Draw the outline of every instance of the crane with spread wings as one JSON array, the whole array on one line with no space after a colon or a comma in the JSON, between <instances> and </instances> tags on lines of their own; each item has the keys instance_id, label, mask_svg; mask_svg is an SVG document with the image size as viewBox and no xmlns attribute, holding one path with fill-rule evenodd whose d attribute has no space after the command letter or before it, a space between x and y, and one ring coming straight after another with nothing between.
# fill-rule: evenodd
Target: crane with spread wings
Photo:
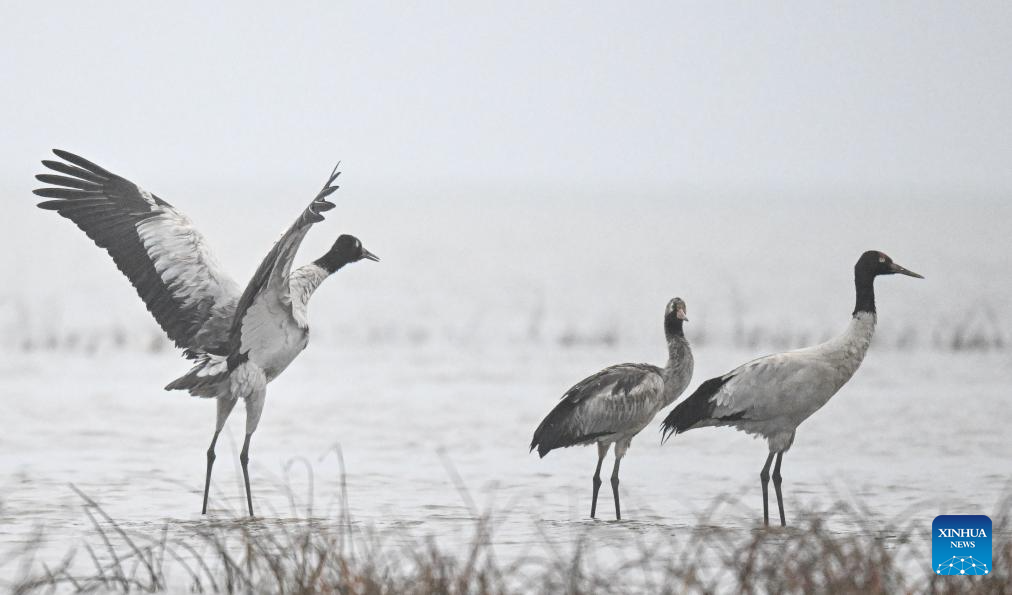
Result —
<instances>
[{"instance_id":1,"label":"crane with spread wings","mask_svg":"<svg viewBox=\"0 0 1012 595\"><path fill-rule=\"evenodd\" d=\"M325 255L292 271L293 258L310 228L324 219L323 213L336 206L326 198L336 191L337 167L332 171L322 189L269 251L243 292L221 268L204 239L187 217L168 203L130 181L70 152L53 150L62 161L44 160L42 164L54 172L35 176L48 186L33 192L46 199L37 206L57 213L73 222L111 256L118 269L128 278L164 332L194 365L189 372L167 385L166 390L185 390L194 396L217 399L217 419L214 434L208 449L202 515L206 512L216 441L231 411L241 398L246 404L245 438L240 456L249 514L254 516L248 470L250 440L260 421L268 383L275 379L307 345L309 332L307 305L311 295L326 278L348 264L364 259L379 261L353 236L341 235Z\"/></svg>"}]
</instances>

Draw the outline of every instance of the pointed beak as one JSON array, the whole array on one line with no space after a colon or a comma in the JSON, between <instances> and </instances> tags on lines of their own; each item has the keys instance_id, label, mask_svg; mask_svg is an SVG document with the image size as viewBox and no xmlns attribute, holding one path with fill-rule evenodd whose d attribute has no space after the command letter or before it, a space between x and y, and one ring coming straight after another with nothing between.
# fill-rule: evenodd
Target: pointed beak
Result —
<instances>
[{"instance_id":1,"label":"pointed beak","mask_svg":"<svg viewBox=\"0 0 1012 595\"><path fill-rule=\"evenodd\" d=\"M374 254L363 248L362 251L362 258L367 259L373 261L379 262L380 258Z\"/></svg>"},{"instance_id":2,"label":"pointed beak","mask_svg":"<svg viewBox=\"0 0 1012 595\"><path fill-rule=\"evenodd\" d=\"M688 320L685 309L684 307L680 307L676 309L676 318L683 321L687 322Z\"/></svg>"},{"instance_id":3,"label":"pointed beak","mask_svg":"<svg viewBox=\"0 0 1012 595\"><path fill-rule=\"evenodd\" d=\"M890 267L893 273L907 275L915 278L924 279L923 276L907 269L893 262Z\"/></svg>"}]
</instances>

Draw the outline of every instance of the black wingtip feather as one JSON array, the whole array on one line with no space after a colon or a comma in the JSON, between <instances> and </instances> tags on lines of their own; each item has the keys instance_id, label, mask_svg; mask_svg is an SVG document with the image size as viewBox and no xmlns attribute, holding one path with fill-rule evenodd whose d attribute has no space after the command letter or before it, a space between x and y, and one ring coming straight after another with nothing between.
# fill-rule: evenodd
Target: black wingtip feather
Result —
<instances>
[{"instance_id":1,"label":"black wingtip feather","mask_svg":"<svg viewBox=\"0 0 1012 595\"><path fill-rule=\"evenodd\" d=\"M148 218L159 216L172 206L152 195L142 195L134 184L75 154L55 148L52 153L65 161L43 160L42 164L48 169L63 175L44 173L36 176L37 180L53 186L33 190L36 196L51 199L36 203L40 209L53 211L70 220L98 246L109 253L118 269L127 277L158 323L174 343L180 347L191 346L201 326L209 317L204 300L192 303L175 297L158 272L137 231L137 225Z\"/></svg>"},{"instance_id":2,"label":"black wingtip feather","mask_svg":"<svg viewBox=\"0 0 1012 595\"><path fill-rule=\"evenodd\" d=\"M51 200L49 201L44 201L36 205L38 208L46 210L58 211L59 209L67 204L65 200Z\"/></svg>"},{"instance_id":3,"label":"black wingtip feather","mask_svg":"<svg viewBox=\"0 0 1012 595\"><path fill-rule=\"evenodd\" d=\"M661 429L662 433L662 443L672 435L681 433L690 429L698 423L712 417L715 406L711 399L724 384L734 376L728 373L728 375L712 378L702 383L695 392L676 406L666 417L662 423Z\"/></svg>"},{"instance_id":4,"label":"black wingtip feather","mask_svg":"<svg viewBox=\"0 0 1012 595\"><path fill-rule=\"evenodd\" d=\"M100 184L107 180L107 177L100 176L86 170L62 162L49 160L43 160L41 163L49 169L55 171L72 176L98 184Z\"/></svg>"},{"instance_id":5,"label":"black wingtip feather","mask_svg":"<svg viewBox=\"0 0 1012 595\"><path fill-rule=\"evenodd\" d=\"M53 153L64 160L69 162L93 173L111 177L113 174L101 167L77 155L61 149L53 149Z\"/></svg>"},{"instance_id":6,"label":"black wingtip feather","mask_svg":"<svg viewBox=\"0 0 1012 595\"><path fill-rule=\"evenodd\" d=\"M580 435L565 435L556 423L547 423L547 418L536 431L531 444L531 451L537 448L539 458L543 458L553 450L592 443L595 439L615 433L611 431L603 431Z\"/></svg>"},{"instance_id":7,"label":"black wingtip feather","mask_svg":"<svg viewBox=\"0 0 1012 595\"><path fill-rule=\"evenodd\" d=\"M32 192L38 196L49 198L54 198L70 200L103 196L101 192L67 188L58 188L48 187L34 190Z\"/></svg>"},{"instance_id":8,"label":"black wingtip feather","mask_svg":"<svg viewBox=\"0 0 1012 595\"><path fill-rule=\"evenodd\" d=\"M558 446L547 445L546 443L545 436L542 435L542 428L540 427L536 431L529 448L529 453L537 450L539 458L543 458L552 450Z\"/></svg>"},{"instance_id":9,"label":"black wingtip feather","mask_svg":"<svg viewBox=\"0 0 1012 595\"><path fill-rule=\"evenodd\" d=\"M334 181L340 176L341 172L338 171L341 164L339 160L332 170L327 180L324 185L324 188L331 186Z\"/></svg>"},{"instance_id":10,"label":"black wingtip feather","mask_svg":"<svg viewBox=\"0 0 1012 595\"><path fill-rule=\"evenodd\" d=\"M51 174L39 174L34 177L39 181L48 184L91 191L98 191L102 190L102 185L78 178Z\"/></svg>"}]
</instances>

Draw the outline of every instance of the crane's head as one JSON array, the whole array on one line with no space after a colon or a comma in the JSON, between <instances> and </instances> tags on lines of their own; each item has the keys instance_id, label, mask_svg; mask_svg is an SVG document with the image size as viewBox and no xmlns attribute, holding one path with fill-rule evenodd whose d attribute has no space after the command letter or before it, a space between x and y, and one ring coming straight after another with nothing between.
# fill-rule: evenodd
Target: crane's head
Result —
<instances>
[{"instance_id":1,"label":"crane's head","mask_svg":"<svg viewBox=\"0 0 1012 595\"><path fill-rule=\"evenodd\" d=\"M686 313L686 304L684 300L679 297L677 297L670 300L667 305L665 315L665 331L668 338L683 334L682 327L683 323L688 321Z\"/></svg>"},{"instance_id":2,"label":"crane's head","mask_svg":"<svg viewBox=\"0 0 1012 595\"><path fill-rule=\"evenodd\" d=\"M360 240L353 236L344 234L337 239L331 250L340 255L348 262L355 262L364 259L375 261L379 261L379 258L364 248Z\"/></svg>"},{"instance_id":3,"label":"crane's head","mask_svg":"<svg viewBox=\"0 0 1012 595\"><path fill-rule=\"evenodd\" d=\"M668 302L665 316L668 317L673 316L677 319L683 321L688 321L686 314L686 305L684 300L679 297L675 297Z\"/></svg>"},{"instance_id":4,"label":"crane's head","mask_svg":"<svg viewBox=\"0 0 1012 595\"><path fill-rule=\"evenodd\" d=\"M326 254L315 262L319 266L323 268L332 274L345 265L354 262L365 259L379 262L379 258L364 248L360 240L353 236L344 234L340 236Z\"/></svg>"},{"instance_id":5,"label":"crane's head","mask_svg":"<svg viewBox=\"0 0 1012 595\"><path fill-rule=\"evenodd\" d=\"M869 279L879 275L883 275L900 274L923 279L921 275L911 271L897 264L887 255L880 251L871 250L863 253L855 266L855 277Z\"/></svg>"}]
</instances>

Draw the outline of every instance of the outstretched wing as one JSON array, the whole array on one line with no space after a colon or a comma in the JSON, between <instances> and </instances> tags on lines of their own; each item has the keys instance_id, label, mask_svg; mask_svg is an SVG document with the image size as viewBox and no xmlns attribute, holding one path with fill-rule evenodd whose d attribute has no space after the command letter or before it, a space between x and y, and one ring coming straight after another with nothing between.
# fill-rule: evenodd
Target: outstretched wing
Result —
<instances>
[{"instance_id":1,"label":"outstretched wing","mask_svg":"<svg viewBox=\"0 0 1012 595\"><path fill-rule=\"evenodd\" d=\"M53 150L63 161L43 160L43 165L61 175L47 173L35 176L40 181L51 186L34 190L35 195L51 199L37 204L42 209L53 210L72 221L100 247L108 252L121 272L126 275L158 323L172 341L190 355L227 348L228 331L239 295L239 287L222 269L210 252L204 239L187 217L166 202L129 181L67 151Z\"/></svg>"},{"instance_id":2,"label":"outstretched wing","mask_svg":"<svg viewBox=\"0 0 1012 595\"><path fill-rule=\"evenodd\" d=\"M272 248L260 265L240 298L230 332L230 369L242 361L250 350L276 342L287 320L281 319L292 316L290 289L288 278L295 255L304 238L312 225L324 220L322 213L336 206L325 199L339 188L334 183L339 175L338 164L332 171L325 185Z\"/></svg>"},{"instance_id":3,"label":"outstretched wing","mask_svg":"<svg viewBox=\"0 0 1012 595\"><path fill-rule=\"evenodd\" d=\"M606 435L637 429L649 423L661 402L664 383L661 370L655 366L644 364L620 364L605 369L585 379L568 390L558 404L545 418L536 430L531 445L531 450L537 448L540 456L544 456L553 449L588 443Z\"/></svg>"}]
</instances>

